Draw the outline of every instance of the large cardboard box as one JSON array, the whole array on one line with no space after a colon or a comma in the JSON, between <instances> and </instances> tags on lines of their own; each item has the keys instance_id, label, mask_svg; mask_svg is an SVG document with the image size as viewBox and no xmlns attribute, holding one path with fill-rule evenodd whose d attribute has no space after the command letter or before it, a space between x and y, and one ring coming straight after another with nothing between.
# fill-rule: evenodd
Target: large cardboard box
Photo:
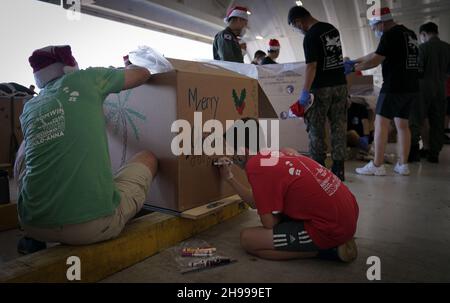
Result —
<instances>
[{"instance_id":1,"label":"large cardboard box","mask_svg":"<svg viewBox=\"0 0 450 303\"><path fill-rule=\"evenodd\" d=\"M258 80L264 91L268 97L278 116L283 112L287 112L291 106L298 98L304 85L305 73L305 64L301 63L292 63L290 64L283 64L258 66ZM301 152L309 152L309 139L304 119L294 118L280 121L280 146L293 148Z\"/></svg>"},{"instance_id":2,"label":"large cardboard box","mask_svg":"<svg viewBox=\"0 0 450 303\"><path fill-rule=\"evenodd\" d=\"M290 107L298 98L304 85L306 64L302 63L295 63L279 64L259 66L248 64L242 64L229 62L215 61L207 61L213 64L220 66L224 68L258 80L269 100L276 112L278 117L284 112L288 111ZM294 119L280 120L280 134L279 138L281 147L290 147L302 152L309 152L309 138L306 129L306 125L304 119L292 118Z\"/></svg>"},{"instance_id":3,"label":"large cardboard box","mask_svg":"<svg viewBox=\"0 0 450 303\"><path fill-rule=\"evenodd\" d=\"M28 98L0 97L0 164L12 164L14 160L14 156L18 148L23 140L23 136L20 124L20 116L23 110L24 104Z\"/></svg>"},{"instance_id":4,"label":"large cardboard box","mask_svg":"<svg viewBox=\"0 0 450 303\"><path fill-rule=\"evenodd\" d=\"M221 181L217 169L212 165L217 156L174 156L171 148L172 140L177 134L171 132L171 126L177 120L184 119L194 126L194 112L201 112L203 116L203 123L212 119L220 120L224 126L226 120L235 120L245 117L275 118L276 115L267 98L256 80L244 76L210 64L177 60L170 60L175 70L167 73L154 75L147 84L135 89L109 96L105 102L104 106L107 123L112 167L116 170L135 154L144 150L151 150L159 160L159 172L153 183L146 203L153 206L180 212L231 196L235 193L225 182ZM242 172L236 172L242 180L246 180Z\"/></svg>"}]
</instances>

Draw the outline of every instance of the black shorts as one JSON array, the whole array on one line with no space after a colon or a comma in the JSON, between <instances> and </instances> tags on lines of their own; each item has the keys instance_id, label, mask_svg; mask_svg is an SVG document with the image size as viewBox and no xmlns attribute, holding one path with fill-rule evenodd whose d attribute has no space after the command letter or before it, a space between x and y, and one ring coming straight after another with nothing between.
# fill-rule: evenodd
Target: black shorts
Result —
<instances>
[{"instance_id":1,"label":"black shorts","mask_svg":"<svg viewBox=\"0 0 450 303\"><path fill-rule=\"evenodd\" d=\"M412 104L413 104L416 98L418 98L418 94L410 93L402 94L380 93L377 104L376 110L376 114L391 120L395 118L399 118L409 120L410 113Z\"/></svg>"},{"instance_id":2,"label":"black shorts","mask_svg":"<svg viewBox=\"0 0 450 303\"><path fill-rule=\"evenodd\" d=\"M315 244L306 230L303 221L296 221L286 217L284 217L280 223L273 228L273 242L275 250L295 252L317 252L320 250Z\"/></svg>"}]
</instances>

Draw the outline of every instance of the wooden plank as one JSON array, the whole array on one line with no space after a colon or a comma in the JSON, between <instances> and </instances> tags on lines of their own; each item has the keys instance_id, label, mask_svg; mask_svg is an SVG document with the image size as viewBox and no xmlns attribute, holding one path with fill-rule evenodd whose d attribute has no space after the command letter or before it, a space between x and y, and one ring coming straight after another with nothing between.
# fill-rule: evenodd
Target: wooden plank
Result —
<instances>
[{"instance_id":1,"label":"wooden plank","mask_svg":"<svg viewBox=\"0 0 450 303\"><path fill-rule=\"evenodd\" d=\"M18 228L19 224L17 209L17 204L13 203L8 203L10 204L0 205L0 232Z\"/></svg>"},{"instance_id":2,"label":"wooden plank","mask_svg":"<svg viewBox=\"0 0 450 303\"><path fill-rule=\"evenodd\" d=\"M239 196L236 195L231 197L218 201L207 204L181 213L181 217L189 219L197 220L214 213L219 211L224 207L229 205L233 203L237 200L239 200Z\"/></svg>"},{"instance_id":3,"label":"wooden plank","mask_svg":"<svg viewBox=\"0 0 450 303\"><path fill-rule=\"evenodd\" d=\"M217 212L197 220L193 220L157 213L153 213L136 220L126 228L119 238L99 244L77 247L59 246L11 261L0 266L0 282L26 282L30 283L41 282L67 282L66 273L69 267L66 263L69 256L78 256L81 261L81 282L96 282L137 263L165 249L185 240L241 213L247 208L241 200L237 200L233 203L228 205Z\"/></svg>"}]
</instances>

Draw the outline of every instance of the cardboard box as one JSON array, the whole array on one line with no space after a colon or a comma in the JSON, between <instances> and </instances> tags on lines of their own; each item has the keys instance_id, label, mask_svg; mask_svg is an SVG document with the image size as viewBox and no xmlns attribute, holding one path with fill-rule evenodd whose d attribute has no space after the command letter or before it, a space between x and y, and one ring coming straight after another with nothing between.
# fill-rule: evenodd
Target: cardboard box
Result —
<instances>
[{"instance_id":1,"label":"cardboard box","mask_svg":"<svg viewBox=\"0 0 450 303\"><path fill-rule=\"evenodd\" d=\"M124 162L140 151L151 150L159 159L159 173L153 183L146 204L180 212L231 196L236 194L226 183L220 180L217 168L213 166L213 161L219 157L197 156L174 156L171 149L172 140L177 135L171 132L172 123L180 119L187 120L193 125L195 112L203 112L203 123L214 118L225 124L225 120L235 120L245 117L275 118L276 114L256 80L235 73L210 64L177 60L170 60L176 70L168 73L154 75L148 84L132 90L109 96L105 102L104 106L107 123L111 158L113 169L117 170ZM242 171L236 173L244 181L245 177ZM244 106L239 106L240 100Z\"/></svg>"},{"instance_id":2,"label":"cardboard box","mask_svg":"<svg viewBox=\"0 0 450 303\"><path fill-rule=\"evenodd\" d=\"M304 77L306 65L303 63L294 63L267 65L261 66L218 61L207 61L210 63L255 79L257 79L270 101L277 114L277 119L282 112L287 112L292 104L298 99L304 84ZM280 120L280 147L290 147L302 152L309 152L309 138L306 129L306 125L303 119L293 118L295 119Z\"/></svg>"},{"instance_id":3,"label":"cardboard box","mask_svg":"<svg viewBox=\"0 0 450 303\"><path fill-rule=\"evenodd\" d=\"M28 98L0 97L0 164L12 164L14 161L14 156L23 140L23 136L20 124L20 116L22 113L25 102Z\"/></svg>"},{"instance_id":4,"label":"cardboard box","mask_svg":"<svg viewBox=\"0 0 450 303\"><path fill-rule=\"evenodd\" d=\"M289 64L283 64L258 66L258 81L269 99L276 112L278 117L284 112L288 111L291 105L298 99L304 84L305 64L301 63L293 63ZM306 125L303 119L293 118L295 119L280 120L280 147L290 147L302 152L309 152L309 138L306 129Z\"/></svg>"}]
</instances>

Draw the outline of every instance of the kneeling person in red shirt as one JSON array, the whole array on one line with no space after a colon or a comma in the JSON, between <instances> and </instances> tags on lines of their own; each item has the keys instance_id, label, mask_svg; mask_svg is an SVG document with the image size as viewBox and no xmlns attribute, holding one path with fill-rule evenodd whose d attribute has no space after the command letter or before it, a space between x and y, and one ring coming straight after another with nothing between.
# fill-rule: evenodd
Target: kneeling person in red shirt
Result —
<instances>
[{"instance_id":1,"label":"kneeling person in red shirt","mask_svg":"<svg viewBox=\"0 0 450 303\"><path fill-rule=\"evenodd\" d=\"M292 149L283 149L279 152L273 152L268 155L261 154L258 147L257 155L251 155L249 142L251 137L259 138L259 134L255 136L250 136L250 132L245 128L245 146L239 148L235 139L234 146L235 151L245 149L245 156L241 156L235 164L245 170L252 189L247 188L234 178L231 169L233 162L228 158L223 158L219 161L221 177L228 181L245 202L257 210L263 226L244 229L241 233L241 244L246 251L261 258L273 260L284 260L316 257L350 262L357 258L357 248L353 238L356 231L359 210L355 197L339 178L316 162L307 157L301 155ZM263 160L276 159L276 164L267 166Z\"/></svg>"}]
</instances>

